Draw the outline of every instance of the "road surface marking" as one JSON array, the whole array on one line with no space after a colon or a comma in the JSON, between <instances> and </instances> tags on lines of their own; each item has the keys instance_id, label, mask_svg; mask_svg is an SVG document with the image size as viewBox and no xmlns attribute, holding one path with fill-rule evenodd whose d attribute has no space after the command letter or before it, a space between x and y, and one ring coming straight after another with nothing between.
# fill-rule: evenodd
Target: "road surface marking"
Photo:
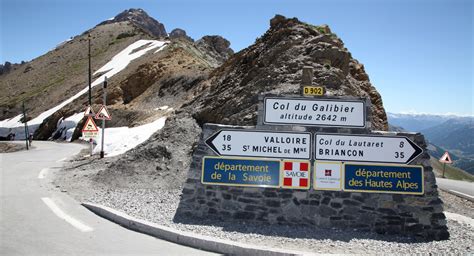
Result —
<instances>
[{"instance_id":1,"label":"road surface marking","mask_svg":"<svg viewBox=\"0 0 474 256\"><path fill-rule=\"evenodd\" d=\"M63 158L58 160L55 162L59 162L57 163L62 162L68 158Z\"/></svg>"},{"instance_id":2,"label":"road surface marking","mask_svg":"<svg viewBox=\"0 0 474 256\"><path fill-rule=\"evenodd\" d=\"M470 198L473 199L474 199L474 196L469 195L458 191L453 190L449 190L455 193L456 195L456 193Z\"/></svg>"},{"instance_id":3,"label":"road surface marking","mask_svg":"<svg viewBox=\"0 0 474 256\"><path fill-rule=\"evenodd\" d=\"M38 179L44 179L46 177L48 170L48 168L43 168L38 175Z\"/></svg>"},{"instance_id":4,"label":"road surface marking","mask_svg":"<svg viewBox=\"0 0 474 256\"><path fill-rule=\"evenodd\" d=\"M54 201L49 198L43 196L42 200L58 217L64 220L76 228L83 232L89 232L93 230L94 229L84 224L72 217L63 212L54 202Z\"/></svg>"}]
</instances>

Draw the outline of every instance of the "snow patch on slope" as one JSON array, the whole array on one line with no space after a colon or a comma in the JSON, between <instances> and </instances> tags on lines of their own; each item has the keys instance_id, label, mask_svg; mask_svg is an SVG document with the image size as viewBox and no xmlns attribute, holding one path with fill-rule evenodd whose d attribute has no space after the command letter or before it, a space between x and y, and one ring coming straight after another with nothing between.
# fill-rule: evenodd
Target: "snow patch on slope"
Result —
<instances>
[{"instance_id":1,"label":"snow patch on slope","mask_svg":"<svg viewBox=\"0 0 474 256\"><path fill-rule=\"evenodd\" d=\"M58 122L56 131L53 133L53 137L65 139L66 141L70 142L72 138L72 136L77 125L82 119L84 117L84 113L80 112L73 115L65 119L60 119Z\"/></svg>"},{"instance_id":2,"label":"snow patch on slope","mask_svg":"<svg viewBox=\"0 0 474 256\"><path fill-rule=\"evenodd\" d=\"M165 126L166 117L162 117L150 123L144 125L131 128L127 127L122 127L106 128L105 131L104 152L106 157L110 157L122 154L142 143L146 141L152 134L161 129ZM97 145L92 152L99 153L101 149L101 145L102 129L99 128L99 135L97 138Z\"/></svg>"},{"instance_id":3,"label":"snow patch on slope","mask_svg":"<svg viewBox=\"0 0 474 256\"><path fill-rule=\"evenodd\" d=\"M140 57L145 54L149 51L158 47L163 48L167 43L166 41L148 40L140 40L130 45L112 58L112 60L107 63L94 73L94 75L99 73L106 72L103 74L92 83L92 86L95 86L103 82L105 77L109 78L126 68L131 61ZM135 50L143 47L144 48L137 51Z\"/></svg>"},{"instance_id":4,"label":"snow patch on slope","mask_svg":"<svg viewBox=\"0 0 474 256\"><path fill-rule=\"evenodd\" d=\"M156 110L160 110L164 111L166 110L168 112L175 110L174 109L166 105L164 106L163 106L153 109Z\"/></svg>"}]
</instances>

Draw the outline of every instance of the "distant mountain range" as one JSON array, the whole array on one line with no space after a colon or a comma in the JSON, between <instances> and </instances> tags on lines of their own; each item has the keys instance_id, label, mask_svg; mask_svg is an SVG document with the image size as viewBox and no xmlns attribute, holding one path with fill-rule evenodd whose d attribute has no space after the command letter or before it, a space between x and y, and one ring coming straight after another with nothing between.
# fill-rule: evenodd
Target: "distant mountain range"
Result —
<instances>
[{"instance_id":1,"label":"distant mountain range","mask_svg":"<svg viewBox=\"0 0 474 256\"><path fill-rule=\"evenodd\" d=\"M407 114L393 113L387 112L387 118L389 123L394 126L402 127L406 130L416 132L420 132L426 129L434 127L443 123L450 120L455 120L461 122L472 122L474 120L474 116L443 115L423 114Z\"/></svg>"},{"instance_id":2,"label":"distant mountain range","mask_svg":"<svg viewBox=\"0 0 474 256\"><path fill-rule=\"evenodd\" d=\"M450 154L455 162L454 165L474 175L474 117L450 115L407 114L401 114L387 113L390 129L396 131L403 130L415 132L421 132L429 142L428 150L433 157L438 158L447 150Z\"/></svg>"}]
</instances>

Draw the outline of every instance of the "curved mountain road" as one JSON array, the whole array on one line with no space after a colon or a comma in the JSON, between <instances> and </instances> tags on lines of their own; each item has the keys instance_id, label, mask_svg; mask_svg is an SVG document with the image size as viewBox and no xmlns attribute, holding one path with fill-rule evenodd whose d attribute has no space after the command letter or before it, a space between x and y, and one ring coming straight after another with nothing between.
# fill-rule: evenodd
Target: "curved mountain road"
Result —
<instances>
[{"instance_id":1,"label":"curved mountain road","mask_svg":"<svg viewBox=\"0 0 474 256\"><path fill-rule=\"evenodd\" d=\"M50 185L53 170L61 168L61 161L79 152L84 146L79 144L46 142L33 141L33 150L12 153L0 154L0 254L5 255L211 255L211 253L175 244L131 231L101 218L84 208L77 201Z\"/></svg>"},{"instance_id":2,"label":"curved mountain road","mask_svg":"<svg viewBox=\"0 0 474 256\"><path fill-rule=\"evenodd\" d=\"M436 178L437 183L438 187L451 193L455 194L471 201L474 201L474 183L471 182L454 180L442 178Z\"/></svg>"}]
</instances>

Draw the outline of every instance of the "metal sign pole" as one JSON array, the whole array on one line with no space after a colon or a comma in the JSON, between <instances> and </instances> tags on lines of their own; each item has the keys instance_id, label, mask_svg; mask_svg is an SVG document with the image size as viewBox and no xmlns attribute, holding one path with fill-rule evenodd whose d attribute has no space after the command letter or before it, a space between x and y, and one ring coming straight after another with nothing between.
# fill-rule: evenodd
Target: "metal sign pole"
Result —
<instances>
[{"instance_id":1,"label":"metal sign pole","mask_svg":"<svg viewBox=\"0 0 474 256\"><path fill-rule=\"evenodd\" d=\"M89 89L88 100L89 106L92 106L91 99L91 80L91 36L89 33L88 38L88 85Z\"/></svg>"},{"instance_id":2,"label":"metal sign pole","mask_svg":"<svg viewBox=\"0 0 474 256\"><path fill-rule=\"evenodd\" d=\"M91 36L92 35L88 34L88 89L89 87L88 94L88 99L89 107L92 107L91 96L91 74ZM93 153L93 140L94 139L90 138L90 146L91 150L90 154L92 157Z\"/></svg>"},{"instance_id":3,"label":"metal sign pole","mask_svg":"<svg viewBox=\"0 0 474 256\"><path fill-rule=\"evenodd\" d=\"M27 118L26 113L24 101L23 101L22 105L23 115L24 127L25 135L26 149L29 150L29 144L28 142L29 138L27 122Z\"/></svg>"},{"instance_id":4,"label":"metal sign pole","mask_svg":"<svg viewBox=\"0 0 474 256\"><path fill-rule=\"evenodd\" d=\"M104 146L105 128L105 119L103 119L102 122L102 128L101 145L100 158L104 158ZM106 104L106 98L107 92L106 94L107 82L107 77L104 77L103 90L103 105L105 108Z\"/></svg>"},{"instance_id":5,"label":"metal sign pole","mask_svg":"<svg viewBox=\"0 0 474 256\"><path fill-rule=\"evenodd\" d=\"M91 138L89 139L90 145L90 156L94 155L93 154L93 139Z\"/></svg>"},{"instance_id":6,"label":"metal sign pole","mask_svg":"<svg viewBox=\"0 0 474 256\"><path fill-rule=\"evenodd\" d=\"M446 163L443 163L443 167L442 178L445 178L445 171Z\"/></svg>"}]
</instances>

